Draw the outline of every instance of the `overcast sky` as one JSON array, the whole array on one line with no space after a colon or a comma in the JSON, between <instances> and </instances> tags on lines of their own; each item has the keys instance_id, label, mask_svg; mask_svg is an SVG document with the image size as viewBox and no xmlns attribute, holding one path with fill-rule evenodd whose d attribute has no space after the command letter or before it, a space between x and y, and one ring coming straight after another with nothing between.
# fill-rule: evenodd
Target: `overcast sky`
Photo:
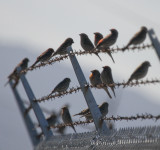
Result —
<instances>
[{"instance_id":1,"label":"overcast sky","mask_svg":"<svg viewBox=\"0 0 160 150\"><path fill-rule=\"evenodd\" d=\"M5 125L8 121L5 117L11 113L19 114L17 106L13 107L14 104L7 102L3 102L3 98L7 96L10 91L10 97L13 96L9 87L5 88L3 86L6 81L7 76L11 70L22 58L24 53L30 55L30 65L34 62L37 56L49 47L56 49L66 38L71 37L74 39L73 49L77 50L82 49L79 42L80 42L79 34L85 32L93 42L93 32L100 32L104 35L108 35L111 28L117 28L119 35L116 45L120 47L124 46L128 41L141 26L146 26L148 29L153 28L156 33L158 38L160 39L160 21L159 17L160 13L159 9L160 1L156 0L155 1L145 0L118 0L120 1L112 0L98 0L100 1L92 0L78 0L80 1L70 0L65 1L63 0L56 1L52 0L42 1L44 0L29 0L25 1L15 0L6 0L4 1L0 0L0 44L2 55L0 55L1 59L1 67L2 73L1 77L0 94L2 97L0 109L3 113L0 116L3 120L3 126L0 122L0 148L7 150L11 148L16 150L21 149L27 145L27 149L31 148L30 142L26 134L25 141L21 136L21 141L15 139L17 131L11 127ZM131 73L139 64L145 60L149 60L152 66L149 70L148 74L146 78L150 79L155 77L159 78L160 71L159 68L159 62L154 51L152 49L139 52L130 52L113 54L116 63L114 64L108 56L104 54L99 54L102 58L102 62L95 56L86 56L78 57L81 66L86 73L85 76L89 75L91 69L97 69L102 70L102 66L107 65L111 66L115 82L120 81L127 80ZM160 105L159 96L159 85L145 86L131 89L129 88L124 90L122 98L124 99L123 103L127 103L128 95L124 93L131 91L142 94L149 99L149 103L153 104ZM47 91L40 92L36 84L32 86L39 97ZM62 67L72 69L69 60L64 63L60 63ZM18 123L18 129L25 125L21 122L20 125ZM24 134L26 133L25 128L19 130ZM14 48L22 48L22 52L20 52ZM22 122L21 116L17 116L19 121ZM145 43L150 43L148 36ZM119 112L124 108L120 105ZM27 77L31 79L31 72ZM158 109L153 111L154 113L158 112ZM59 74L55 72L55 76L58 76ZM76 108L72 110L75 114ZM10 147L7 142L12 143ZM58 81L53 81L55 85ZM141 101L139 105L146 101ZM9 114L4 114L4 110ZM9 56L15 52L13 56ZM119 127L123 126L121 123ZM4 48L9 47L7 50ZM72 85L76 85L73 82ZM15 122L13 126L16 126Z\"/></svg>"}]
</instances>

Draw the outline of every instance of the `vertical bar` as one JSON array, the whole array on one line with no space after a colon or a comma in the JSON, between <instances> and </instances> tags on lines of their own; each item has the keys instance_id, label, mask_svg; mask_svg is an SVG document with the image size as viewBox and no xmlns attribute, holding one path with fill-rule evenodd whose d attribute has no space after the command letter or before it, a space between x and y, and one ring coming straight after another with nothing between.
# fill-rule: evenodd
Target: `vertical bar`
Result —
<instances>
[{"instance_id":1,"label":"vertical bar","mask_svg":"<svg viewBox=\"0 0 160 150\"><path fill-rule=\"evenodd\" d=\"M100 119L102 116L100 111L98 107L91 91L90 88L85 88L85 84L87 84L87 82L84 75L78 62L75 56L76 55L74 55L69 52L73 51L71 47L68 47L67 49L67 53L68 53L73 67L78 80L80 85L82 89L81 89L85 98L87 104L93 118L94 123L97 131L109 134L109 130L106 125L104 121L103 121L101 125L100 124Z\"/></svg>"},{"instance_id":2,"label":"vertical bar","mask_svg":"<svg viewBox=\"0 0 160 150\"><path fill-rule=\"evenodd\" d=\"M152 43L157 55L160 61L160 43L153 29L149 29L151 30L148 30L149 37Z\"/></svg>"},{"instance_id":3,"label":"vertical bar","mask_svg":"<svg viewBox=\"0 0 160 150\"><path fill-rule=\"evenodd\" d=\"M41 128L43 133L44 134L46 138L48 138L54 134L52 133L51 129L47 128L49 127L48 123L45 118L43 113L42 112L40 107L38 103L33 101L36 99L28 82L27 79L26 79L24 74L21 74L20 77L21 80L24 88L29 99L34 112ZM18 68L17 69L18 73L20 73L21 69L20 67Z\"/></svg>"},{"instance_id":4,"label":"vertical bar","mask_svg":"<svg viewBox=\"0 0 160 150\"><path fill-rule=\"evenodd\" d=\"M12 86L13 88L13 83L11 80L9 83L11 87L13 93L17 103L22 116L23 120L25 123L25 125L27 129L29 135L32 143L34 147L35 146L41 141L37 139L38 134L32 121L29 115L27 114L24 118L25 108L23 102L16 88L13 89Z\"/></svg>"}]
</instances>

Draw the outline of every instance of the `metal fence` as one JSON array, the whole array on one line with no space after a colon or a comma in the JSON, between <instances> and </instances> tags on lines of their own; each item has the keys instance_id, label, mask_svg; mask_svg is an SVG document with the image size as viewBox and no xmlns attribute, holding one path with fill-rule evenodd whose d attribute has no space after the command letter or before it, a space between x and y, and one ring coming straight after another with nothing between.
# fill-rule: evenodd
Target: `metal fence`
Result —
<instances>
[{"instance_id":1,"label":"metal fence","mask_svg":"<svg viewBox=\"0 0 160 150\"><path fill-rule=\"evenodd\" d=\"M160 149L160 126L149 127L129 128L123 128L118 130L114 129L110 130L106 125L105 120L114 120L112 121L121 120L154 119L160 119L160 115L154 117L152 114L148 114L133 116L127 116L125 117L121 116L106 118L108 117L102 118L102 116L91 91L90 88L94 88L88 84L85 78L82 70L76 58L76 55L84 55L90 53L92 54L94 52L85 52L81 51L77 52L73 52L72 48L68 47L67 54L63 56L57 57L51 60L29 68L22 72L20 67L17 71L20 73L20 79L30 102L31 107L33 110L40 126L42 133L44 137L42 141L41 141L31 118L28 113L24 115L26 111L24 104L16 88L12 88L13 83L10 80L10 85L20 110L30 137L33 145L36 150L40 150L63 149L94 149L142 149ZM96 132L81 133L75 134L71 134L60 136L55 136L51 129L52 128L59 128L63 126L70 126L70 124L60 124L56 126L49 126L40 107L39 106L39 102L67 95L81 90L83 94L87 104L92 116L93 120L89 121L79 122L73 122L74 125L84 124L93 122L96 128ZM34 94L25 76L26 71L31 71L37 68L43 67L49 65L58 61L62 61L69 58L71 62L76 75L80 86L75 88L72 88L65 92L64 93L46 96L37 99ZM145 45L128 48L128 50L142 50L153 47L156 51L158 57L160 60L160 44L154 33L153 29L148 31L152 44ZM142 84L160 83L160 80L157 79L151 80L132 82L127 85L129 86L134 86ZM110 50L113 52L118 52L123 50L117 47L117 48ZM118 87L126 83L115 83L114 85ZM97 53L104 53L106 51L96 50ZM99 86L107 86L103 84ZM101 120L101 125L99 124Z\"/></svg>"}]
</instances>

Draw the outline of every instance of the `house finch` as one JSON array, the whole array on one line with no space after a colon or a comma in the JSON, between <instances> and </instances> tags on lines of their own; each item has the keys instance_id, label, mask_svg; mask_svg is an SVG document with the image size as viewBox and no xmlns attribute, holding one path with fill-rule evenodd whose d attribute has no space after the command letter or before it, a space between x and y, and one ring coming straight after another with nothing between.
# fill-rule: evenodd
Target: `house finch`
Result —
<instances>
[{"instance_id":1,"label":"house finch","mask_svg":"<svg viewBox=\"0 0 160 150\"><path fill-rule=\"evenodd\" d=\"M124 87L132 81L133 79L138 80L145 77L147 74L148 70L151 65L150 62L146 61L145 61L140 65L138 66L136 70L132 73L129 79L125 85L124 86Z\"/></svg>"},{"instance_id":2,"label":"house finch","mask_svg":"<svg viewBox=\"0 0 160 150\"><path fill-rule=\"evenodd\" d=\"M146 38L147 30L147 28L143 26L142 26L140 30L140 31L137 32L130 40L126 46L122 49L123 51L129 47L131 45L137 45L143 43Z\"/></svg>"},{"instance_id":3,"label":"house finch","mask_svg":"<svg viewBox=\"0 0 160 150\"><path fill-rule=\"evenodd\" d=\"M13 86L13 88L15 88L19 81L19 76L17 70L18 67L21 67L21 71L25 70L26 68L27 70L29 59L28 58L24 58L15 68L12 73L8 76L8 80L9 79L5 85L5 86L12 80L16 81L15 82Z\"/></svg>"},{"instance_id":4,"label":"house finch","mask_svg":"<svg viewBox=\"0 0 160 150\"><path fill-rule=\"evenodd\" d=\"M99 108L102 115L102 118L106 116L108 113L108 108L109 104L107 102L103 102L102 104L97 107ZM84 116L81 116L86 118L86 120L91 120L92 118L92 116L90 112L87 112L89 113L82 115Z\"/></svg>"},{"instance_id":5,"label":"house finch","mask_svg":"<svg viewBox=\"0 0 160 150\"><path fill-rule=\"evenodd\" d=\"M69 112L68 108L67 108L65 105L62 109L61 113L62 119L65 124L71 124L72 123L72 119ZM73 128L73 129L76 134L76 131L73 125L70 126Z\"/></svg>"},{"instance_id":6,"label":"house finch","mask_svg":"<svg viewBox=\"0 0 160 150\"><path fill-rule=\"evenodd\" d=\"M89 77L90 81L92 85L93 86L100 89L101 88L103 88L99 86L98 85L102 84L101 77L100 79L100 74L98 70L93 70L92 69L91 74ZM112 98L109 92L107 87L103 87L104 90L105 90L110 98Z\"/></svg>"},{"instance_id":7,"label":"house finch","mask_svg":"<svg viewBox=\"0 0 160 150\"><path fill-rule=\"evenodd\" d=\"M94 38L94 44L96 47L98 43L102 38L103 40L103 35L101 33L97 32L95 32L94 35L95 35Z\"/></svg>"},{"instance_id":8,"label":"house finch","mask_svg":"<svg viewBox=\"0 0 160 150\"><path fill-rule=\"evenodd\" d=\"M48 60L53 56L51 55L55 52L54 51L52 48L48 48L47 50L43 52L40 56L38 56L36 61L35 62L31 67L33 67L39 62L44 62Z\"/></svg>"},{"instance_id":9,"label":"house finch","mask_svg":"<svg viewBox=\"0 0 160 150\"><path fill-rule=\"evenodd\" d=\"M113 43L114 45L117 40L118 36L118 31L115 29L111 29L111 31L110 29L111 33L99 41L96 47L96 49L100 49L104 50L102 49L106 50L107 54L110 56L113 61L114 62L115 62L111 54L111 50L110 52L109 47L113 45Z\"/></svg>"},{"instance_id":10,"label":"house finch","mask_svg":"<svg viewBox=\"0 0 160 150\"><path fill-rule=\"evenodd\" d=\"M111 87L110 87L114 95L115 96L116 96L115 93L114 89L115 89L114 83L112 75L112 71L110 67L109 66L105 66L104 65L103 70L101 73L100 77L103 83L107 85L113 84L112 85Z\"/></svg>"},{"instance_id":11,"label":"house finch","mask_svg":"<svg viewBox=\"0 0 160 150\"><path fill-rule=\"evenodd\" d=\"M93 44L89 38L85 33L80 33L82 34L78 34L80 35L81 43L82 48L86 51L91 51L95 50L95 48ZM94 54L98 56L101 61L102 61L99 55L97 55L99 54L95 52Z\"/></svg>"},{"instance_id":12,"label":"house finch","mask_svg":"<svg viewBox=\"0 0 160 150\"><path fill-rule=\"evenodd\" d=\"M56 92L60 93L66 91L69 87L71 81L70 78L66 78L58 84L49 95L49 96Z\"/></svg>"},{"instance_id":13,"label":"house finch","mask_svg":"<svg viewBox=\"0 0 160 150\"><path fill-rule=\"evenodd\" d=\"M74 42L72 38L67 38L59 47L53 55L54 56L58 54L60 55L64 55L67 54L67 47L71 46Z\"/></svg>"}]
</instances>

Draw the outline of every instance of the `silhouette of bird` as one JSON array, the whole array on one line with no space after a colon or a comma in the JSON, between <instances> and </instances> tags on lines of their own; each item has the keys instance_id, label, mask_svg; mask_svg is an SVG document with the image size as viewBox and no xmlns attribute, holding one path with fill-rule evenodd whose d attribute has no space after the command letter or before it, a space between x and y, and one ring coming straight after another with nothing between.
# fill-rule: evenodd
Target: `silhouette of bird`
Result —
<instances>
[{"instance_id":1,"label":"silhouette of bird","mask_svg":"<svg viewBox=\"0 0 160 150\"><path fill-rule=\"evenodd\" d=\"M124 51L131 45L137 45L143 43L146 38L147 32L147 28L143 26L142 26L140 30L141 31L139 31L132 37L128 43L122 50Z\"/></svg>"},{"instance_id":2,"label":"silhouette of bird","mask_svg":"<svg viewBox=\"0 0 160 150\"><path fill-rule=\"evenodd\" d=\"M103 83L108 85L112 84L113 86L110 87L115 97L116 97L114 89L115 89L114 83L112 75L112 71L110 67L109 66L105 66L104 65L103 70L101 73L101 79Z\"/></svg>"},{"instance_id":3,"label":"silhouette of bird","mask_svg":"<svg viewBox=\"0 0 160 150\"><path fill-rule=\"evenodd\" d=\"M103 35L101 33L97 32L95 32L94 35L95 35L94 38L94 44L96 47L98 43L102 38L103 40Z\"/></svg>"},{"instance_id":4,"label":"silhouette of bird","mask_svg":"<svg viewBox=\"0 0 160 150\"><path fill-rule=\"evenodd\" d=\"M81 43L80 41L82 48L86 51L94 51L95 49L95 48L93 44L89 38L88 35L84 34L86 33L82 33L78 35L80 35ZM95 52L94 54L98 56L101 61L102 61L99 55L97 55L99 54Z\"/></svg>"},{"instance_id":5,"label":"silhouette of bird","mask_svg":"<svg viewBox=\"0 0 160 150\"><path fill-rule=\"evenodd\" d=\"M151 65L149 61L144 61L143 63L139 65L136 69L131 75L129 79L126 84L125 84L123 88L130 83L133 79L138 80L145 77L147 75L148 71L148 70Z\"/></svg>"}]
</instances>

